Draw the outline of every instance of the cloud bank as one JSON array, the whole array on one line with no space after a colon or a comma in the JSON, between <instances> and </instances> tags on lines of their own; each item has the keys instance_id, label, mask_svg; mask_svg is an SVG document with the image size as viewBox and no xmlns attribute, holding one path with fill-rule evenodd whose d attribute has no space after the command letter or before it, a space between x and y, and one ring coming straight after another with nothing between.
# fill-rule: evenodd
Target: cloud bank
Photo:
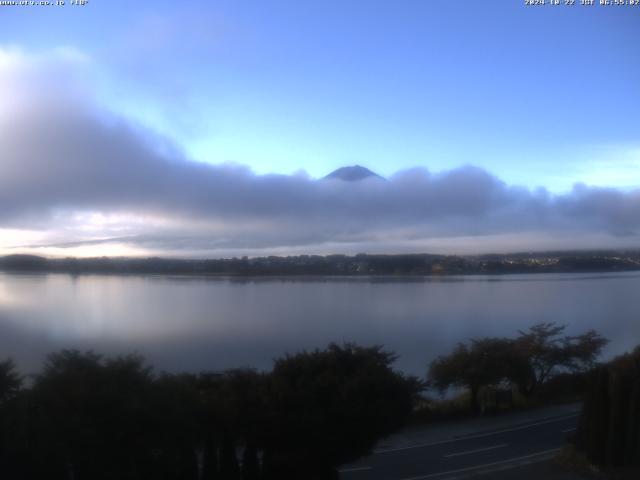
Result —
<instances>
[{"instance_id":1,"label":"cloud bank","mask_svg":"<svg viewBox=\"0 0 640 480\"><path fill-rule=\"evenodd\" d=\"M96 103L82 71L89 59L72 49L61 49L38 57L15 50L0 50L0 252L28 251L61 254L103 254L116 253L194 256L217 256L233 254L426 251L460 253L505 250L538 250L552 248L603 248L636 246L640 229L640 192L577 185L567 194L553 195L541 188L535 191L507 184L487 171L468 165L435 174L422 167L398 172L387 181L374 178L353 182L314 179L304 175L257 175L245 166L219 163L225 159L211 159L211 164L190 161L176 145Z\"/></svg>"}]
</instances>

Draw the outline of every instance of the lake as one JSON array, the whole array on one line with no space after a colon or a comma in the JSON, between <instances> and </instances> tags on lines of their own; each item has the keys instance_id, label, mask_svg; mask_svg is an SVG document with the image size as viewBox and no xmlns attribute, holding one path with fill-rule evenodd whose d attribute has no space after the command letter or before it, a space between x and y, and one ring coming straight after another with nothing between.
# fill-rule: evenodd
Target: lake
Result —
<instances>
[{"instance_id":1,"label":"lake","mask_svg":"<svg viewBox=\"0 0 640 480\"><path fill-rule=\"evenodd\" d=\"M274 358L303 349L323 348L330 342L355 342L362 345L382 344L400 355L395 367L412 374L424 375L429 362L439 354L447 353L457 342L480 336L511 336L537 322L554 321L568 324L568 333L580 333L592 327L611 340L605 351L605 359L640 344L640 272L605 274L546 274L409 278L259 278L247 279L173 276L131 276L0 273L0 358L13 357L23 373L37 372L47 353L64 348L89 349L108 354L139 352L160 370L179 371L217 370L249 366L268 370Z\"/></svg>"}]
</instances>

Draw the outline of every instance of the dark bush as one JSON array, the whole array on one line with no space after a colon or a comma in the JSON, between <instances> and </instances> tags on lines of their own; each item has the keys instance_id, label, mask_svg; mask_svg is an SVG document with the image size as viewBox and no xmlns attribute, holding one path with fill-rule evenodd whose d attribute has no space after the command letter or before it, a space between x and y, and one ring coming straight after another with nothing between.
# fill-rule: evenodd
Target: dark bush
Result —
<instances>
[{"instance_id":1,"label":"dark bush","mask_svg":"<svg viewBox=\"0 0 640 480\"><path fill-rule=\"evenodd\" d=\"M273 372L264 374L249 370L236 370L220 373L155 375L139 356L105 358L91 352L63 351L49 356L41 373L35 377L30 388L21 390L21 381L11 362L0 363L0 471L4 480L191 480L324 479L337 478L336 466L369 452L379 438L399 428L412 411L414 398L422 386L416 379L404 377L390 368L395 357L379 348L329 345L329 349L289 356L276 361Z\"/></svg>"},{"instance_id":2,"label":"dark bush","mask_svg":"<svg viewBox=\"0 0 640 480\"><path fill-rule=\"evenodd\" d=\"M584 451L588 458L597 465L614 467L625 466L640 466L640 346L631 353L622 355L606 365L598 368L590 374L588 390L576 437L577 447Z\"/></svg>"}]
</instances>

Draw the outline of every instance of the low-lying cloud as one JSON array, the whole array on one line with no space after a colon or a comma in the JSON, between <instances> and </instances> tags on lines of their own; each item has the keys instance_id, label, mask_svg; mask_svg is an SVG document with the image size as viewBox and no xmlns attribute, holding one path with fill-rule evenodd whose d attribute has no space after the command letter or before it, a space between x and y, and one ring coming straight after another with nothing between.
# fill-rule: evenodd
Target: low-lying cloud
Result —
<instances>
[{"instance_id":1,"label":"low-lying cloud","mask_svg":"<svg viewBox=\"0 0 640 480\"><path fill-rule=\"evenodd\" d=\"M78 64L87 60L67 50L36 58L17 51L0 50L0 231L37 232L38 242L20 241L19 235L0 243L2 251L71 251L81 246L98 255L106 244L129 245L133 252L192 256L199 255L381 251L473 251L634 246L640 229L640 192L576 185L570 193L554 195L542 188L535 190L509 185L485 170L468 165L435 174L423 168L401 171L387 180L371 178L356 182L315 179L301 175L256 175L247 167L222 163L213 158L211 164L191 161L173 144L99 105L77 79Z\"/></svg>"}]
</instances>

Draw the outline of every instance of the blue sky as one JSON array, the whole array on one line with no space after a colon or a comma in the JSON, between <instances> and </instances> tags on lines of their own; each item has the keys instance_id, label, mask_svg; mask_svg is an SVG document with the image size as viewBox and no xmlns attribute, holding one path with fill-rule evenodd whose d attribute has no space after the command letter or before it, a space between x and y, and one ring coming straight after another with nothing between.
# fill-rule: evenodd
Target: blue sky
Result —
<instances>
[{"instance_id":1,"label":"blue sky","mask_svg":"<svg viewBox=\"0 0 640 480\"><path fill-rule=\"evenodd\" d=\"M304 253L413 252L469 253L574 248L637 248L640 243L640 54L640 7L526 6L520 1L270 1L154 1L90 0L86 6L0 6L0 253L28 252L55 255L145 255L218 256ZM315 181L340 166L361 164L390 179L387 183L372 179L354 184Z\"/></svg>"},{"instance_id":2,"label":"blue sky","mask_svg":"<svg viewBox=\"0 0 640 480\"><path fill-rule=\"evenodd\" d=\"M316 178L342 165L360 163L387 176L402 168L420 166L436 171L471 164L486 168L509 183L567 191L575 181L624 187L640 185L640 132L638 128L640 61L640 7L526 7L519 1L466 2L422 1L268 1L135 2L92 0L84 7L4 7L0 13L0 44L17 46L36 52L57 47L72 47L91 57L92 87L105 105L171 138L194 159L216 164L229 161L249 165L256 173L292 173L302 168Z\"/></svg>"}]
</instances>

